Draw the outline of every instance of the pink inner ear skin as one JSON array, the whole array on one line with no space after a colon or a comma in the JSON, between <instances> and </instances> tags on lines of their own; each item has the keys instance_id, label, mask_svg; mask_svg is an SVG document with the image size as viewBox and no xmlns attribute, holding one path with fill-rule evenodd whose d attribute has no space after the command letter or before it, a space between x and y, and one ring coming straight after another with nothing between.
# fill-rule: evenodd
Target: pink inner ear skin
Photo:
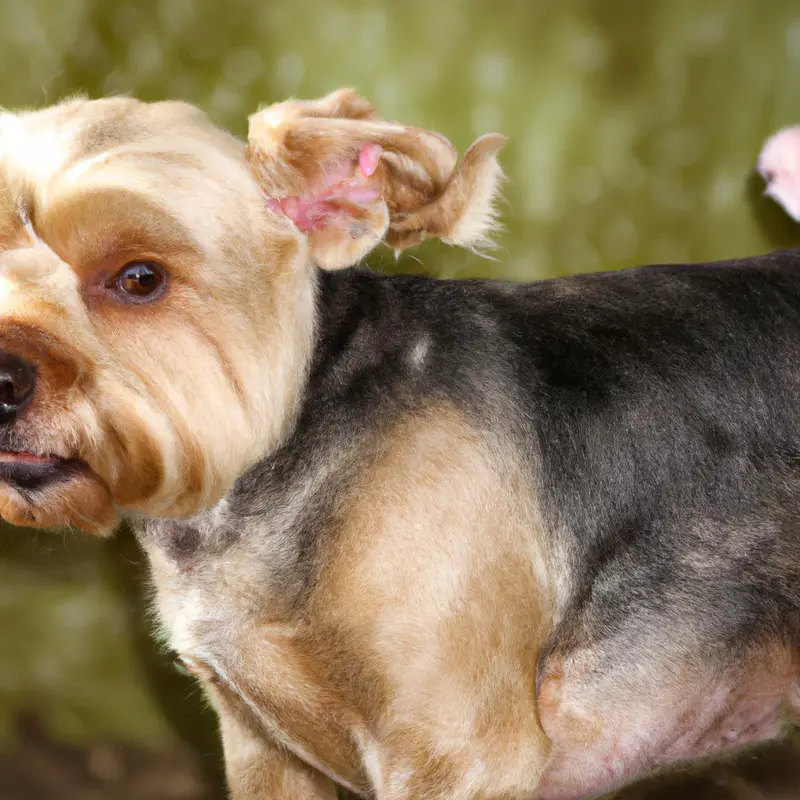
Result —
<instances>
[{"instance_id":1,"label":"pink inner ear skin","mask_svg":"<svg viewBox=\"0 0 800 800\"><path fill-rule=\"evenodd\" d=\"M354 173L347 165L342 165L333 170L315 190L306 195L268 199L268 208L274 212L284 214L303 232L308 234L335 225L347 224L353 219L346 204L367 205L380 199L380 192L370 179L376 172L383 150L379 144L367 144L362 147L358 156L358 165Z\"/></svg>"},{"instance_id":2,"label":"pink inner ear skin","mask_svg":"<svg viewBox=\"0 0 800 800\"><path fill-rule=\"evenodd\" d=\"M368 177L372 176L375 172L378 166L383 149L379 144L369 144L363 146L359 154L358 160L360 169L363 176Z\"/></svg>"}]
</instances>

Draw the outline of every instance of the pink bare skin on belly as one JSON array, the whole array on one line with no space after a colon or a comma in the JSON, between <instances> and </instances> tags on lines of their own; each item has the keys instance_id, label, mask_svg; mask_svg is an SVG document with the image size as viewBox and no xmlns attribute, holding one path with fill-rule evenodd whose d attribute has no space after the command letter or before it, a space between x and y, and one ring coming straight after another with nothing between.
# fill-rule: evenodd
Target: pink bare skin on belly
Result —
<instances>
[{"instance_id":1,"label":"pink bare skin on belly","mask_svg":"<svg viewBox=\"0 0 800 800\"><path fill-rule=\"evenodd\" d=\"M620 685L616 698L593 693L591 685L586 682L570 697L568 678L550 677L540 693L543 726L554 743L553 755L542 781L539 796L544 800L576 800L609 792L669 766L725 754L780 737L800 711L800 682L794 659L780 653L773 663L763 662L759 670L743 668L719 677L712 686L711 680L658 696L658 692L636 692L633 686L626 693Z\"/></svg>"}]
</instances>

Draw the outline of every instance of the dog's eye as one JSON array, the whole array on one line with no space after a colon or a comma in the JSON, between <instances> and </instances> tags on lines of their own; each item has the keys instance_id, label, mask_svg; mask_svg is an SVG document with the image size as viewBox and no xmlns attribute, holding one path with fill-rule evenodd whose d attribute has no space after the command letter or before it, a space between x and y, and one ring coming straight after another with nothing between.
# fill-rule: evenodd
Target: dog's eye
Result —
<instances>
[{"instance_id":1,"label":"dog's eye","mask_svg":"<svg viewBox=\"0 0 800 800\"><path fill-rule=\"evenodd\" d=\"M151 261L135 261L125 266L113 280L112 284L119 294L136 301L154 299L159 293L165 282L165 273L159 265Z\"/></svg>"}]
</instances>

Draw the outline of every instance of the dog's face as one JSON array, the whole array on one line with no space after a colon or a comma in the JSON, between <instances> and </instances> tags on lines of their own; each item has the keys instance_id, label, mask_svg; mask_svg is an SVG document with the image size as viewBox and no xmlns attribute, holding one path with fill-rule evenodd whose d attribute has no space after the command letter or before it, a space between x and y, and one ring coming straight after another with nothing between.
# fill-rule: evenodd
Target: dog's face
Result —
<instances>
[{"instance_id":1,"label":"dog's face","mask_svg":"<svg viewBox=\"0 0 800 800\"><path fill-rule=\"evenodd\" d=\"M279 441L294 417L313 341L314 296L313 261L330 269L354 263L382 241L400 250L431 234L468 246L481 241L491 223L491 203L500 174L493 156L502 143L499 137L479 139L457 171L454 150L442 137L379 121L371 107L351 92L340 92L313 103L284 103L253 116L248 146L213 126L199 111L181 103L146 104L131 100L73 101L38 112L0 115L0 514L11 523L40 526L72 525L102 534L113 528L121 511L164 516L191 514L216 502L244 470Z\"/></svg>"},{"instance_id":2,"label":"dog's face","mask_svg":"<svg viewBox=\"0 0 800 800\"><path fill-rule=\"evenodd\" d=\"M6 421L0 430L3 484L0 513L14 523L45 525L69 523L104 531L116 522L115 505L150 514L185 514L214 501L277 434L298 383L291 372L308 340L309 314L285 307L311 301L286 285L303 244L284 220L268 212L258 186L248 170L240 143L212 126L199 112L180 104L146 105L127 100L79 101L28 115L4 116L0 124L0 383Z\"/></svg>"}]
</instances>

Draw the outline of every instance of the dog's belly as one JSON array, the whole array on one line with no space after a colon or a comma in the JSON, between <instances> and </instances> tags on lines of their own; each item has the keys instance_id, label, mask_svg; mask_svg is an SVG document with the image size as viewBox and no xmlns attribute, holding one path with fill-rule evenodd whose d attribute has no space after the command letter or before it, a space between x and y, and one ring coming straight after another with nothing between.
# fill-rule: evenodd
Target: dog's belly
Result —
<instances>
[{"instance_id":1,"label":"dog's belly","mask_svg":"<svg viewBox=\"0 0 800 800\"><path fill-rule=\"evenodd\" d=\"M759 663L754 659L734 675L716 676L710 671L693 685L657 687L655 693L643 685L618 694L607 684L604 695L586 691L586 684L570 695L568 680L560 689L564 694L558 708L543 706L544 725L554 740L553 757L542 780L540 796L542 800L575 800L608 792L670 765L716 756L778 738L786 731L788 722L797 722L800 709L800 678L792 652L768 649Z\"/></svg>"},{"instance_id":2,"label":"dog's belly","mask_svg":"<svg viewBox=\"0 0 800 800\"><path fill-rule=\"evenodd\" d=\"M726 702L720 697L711 698L701 707L697 719L689 723L685 731L664 751L664 759L668 761L692 759L721 754L726 751L777 738L785 728L788 720L796 717L798 694L798 684L796 680L785 692L778 687L766 692L750 692Z\"/></svg>"}]
</instances>

